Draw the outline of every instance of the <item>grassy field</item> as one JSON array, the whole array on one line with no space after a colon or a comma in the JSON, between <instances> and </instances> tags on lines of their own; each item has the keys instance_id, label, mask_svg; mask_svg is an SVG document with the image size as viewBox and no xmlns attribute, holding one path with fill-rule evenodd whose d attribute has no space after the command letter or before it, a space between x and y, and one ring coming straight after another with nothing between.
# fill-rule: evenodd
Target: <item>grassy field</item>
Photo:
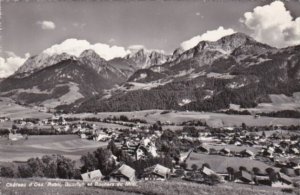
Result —
<instances>
[{"instance_id":1,"label":"grassy field","mask_svg":"<svg viewBox=\"0 0 300 195\"><path fill-rule=\"evenodd\" d=\"M170 181L162 182L151 181L147 182L140 182L137 184L140 188L134 187L122 187L121 189L126 192L131 192L145 194L169 195L210 195L269 195L282 195L283 193L277 188L272 188L268 186L263 186L243 185L239 184L231 183L220 184L216 186L211 186L182 181Z\"/></svg>"},{"instance_id":2,"label":"grassy field","mask_svg":"<svg viewBox=\"0 0 300 195\"><path fill-rule=\"evenodd\" d=\"M300 125L300 119L287 118L283 118L265 117L255 118L250 115L229 115L221 113L201 112L175 112L173 111L169 113L165 114L161 114L162 110L147 110L143 111L123 112L110 112L94 114L93 113L71 114L65 115L71 118L71 116L80 118L93 117L104 118L112 116L116 116L125 115L129 118L136 118L143 119L149 122L149 123L153 123L157 121L166 122L172 122L177 124L185 121L194 120L201 120L210 121L212 124L215 121L221 120L224 126L239 126L243 123L249 126L254 126L277 125Z\"/></svg>"},{"instance_id":3,"label":"grassy field","mask_svg":"<svg viewBox=\"0 0 300 195\"><path fill-rule=\"evenodd\" d=\"M247 158L229 157L217 155L210 155L192 152L187 162L187 164L189 168L194 164L196 164L200 169L204 163L208 163L212 169L213 170L220 173L227 173L227 167L231 167L235 169L235 170L239 170L239 167L242 166L246 167L248 170L252 170L253 167L257 167L262 171L263 171L270 166L262 162L256 160L252 160ZM273 169L277 170L276 168Z\"/></svg>"},{"instance_id":4,"label":"grassy field","mask_svg":"<svg viewBox=\"0 0 300 195\"><path fill-rule=\"evenodd\" d=\"M10 141L5 138L0 138L0 161L10 162L15 161L25 161L29 158L34 157L40 157L47 154L61 154L65 156L74 160L78 160L82 155L90 151L93 151L99 147L107 146L107 142L98 142L82 139L81 139L76 135L52 135L50 136L29 136L29 140Z\"/></svg>"},{"instance_id":5,"label":"grassy field","mask_svg":"<svg viewBox=\"0 0 300 195\"><path fill-rule=\"evenodd\" d=\"M79 181L73 180L65 180L43 179L18 179L0 178L0 194L3 195L90 195L94 194L109 195L127 195L134 194L136 193L129 192L113 191L115 190L97 188L89 187L82 187L78 186L68 187L53 187L47 186L48 181L49 182L56 183L62 183L62 184L66 182L72 183L76 183ZM26 185L26 187L7 187L6 185L9 183L15 183L13 182ZM40 186L34 187L29 187L29 184L33 182L42 184L45 186L41 187ZM81 181L78 182L82 183Z\"/></svg>"},{"instance_id":6,"label":"grassy field","mask_svg":"<svg viewBox=\"0 0 300 195\"><path fill-rule=\"evenodd\" d=\"M117 129L125 129L130 128L130 127L122 125L109 123L99 122L90 122L84 121L91 124L95 124L97 128L102 128Z\"/></svg>"},{"instance_id":7,"label":"grassy field","mask_svg":"<svg viewBox=\"0 0 300 195\"><path fill-rule=\"evenodd\" d=\"M11 100L10 100L7 98L0 98L0 116L3 117L8 117L12 119L29 118L38 118L43 119L51 117L52 115L48 113L40 112L37 110L32 108L26 107L16 104Z\"/></svg>"},{"instance_id":8,"label":"grassy field","mask_svg":"<svg viewBox=\"0 0 300 195\"><path fill-rule=\"evenodd\" d=\"M197 112L171 111L170 113L162 114L160 113L164 110L143 110L145 111L121 112L110 112L94 114L93 113L71 114L64 115L67 117L77 117L81 118L92 117L104 118L112 116L116 116L125 115L129 118L136 118L143 119L149 122L149 123L153 123L159 120L163 122L167 122L180 123L184 121L195 120L204 120L212 124L217 123L220 121L223 126L239 126L243 123L249 126L279 125L292 125L290 124L298 125L300 124L300 120L291 118L281 118L265 117L255 118L249 115L229 115L220 113L202 112ZM11 100L7 98L0 98L0 116L9 117L13 119L28 118L38 118L42 119L51 117L52 115L48 113L40 112L36 109L22 106L16 104ZM104 124L101 125L105 126ZM1 129L1 123L0 126Z\"/></svg>"},{"instance_id":9,"label":"grassy field","mask_svg":"<svg viewBox=\"0 0 300 195\"><path fill-rule=\"evenodd\" d=\"M65 183L65 182L82 184L82 182L74 180L65 180L29 179L8 179L0 178L0 184L1 188L0 192L4 195L12 194L17 195L30 195L34 194L45 195L55 194L60 195L70 194L75 195L91 195L95 194L108 195L120 195L118 194L126 195L130 194L173 195L244 195L282 195L283 193L280 189L276 188L272 188L267 186L261 186L245 185L232 183L220 184L216 186L210 186L188 182L182 181L164 181L166 182L157 181L137 182L136 186L128 187L130 186L118 187L88 187L84 186L78 187L46 187L45 188L47 182L52 182ZM26 187L13 187L15 188L6 187L7 183L13 183L13 182L26 184ZM34 182L43 183L45 186L43 187L28 187L30 182Z\"/></svg>"},{"instance_id":10,"label":"grassy field","mask_svg":"<svg viewBox=\"0 0 300 195\"><path fill-rule=\"evenodd\" d=\"M255 153L256 153L261 150L261 147L252 147L244 146L228 145L220 145L210 144L205 145L209 148L213 148L217 150L220 150L224 148L230 149L233 152L240 152L246 149L251 151Z\"/></svg>"}]
</instances>

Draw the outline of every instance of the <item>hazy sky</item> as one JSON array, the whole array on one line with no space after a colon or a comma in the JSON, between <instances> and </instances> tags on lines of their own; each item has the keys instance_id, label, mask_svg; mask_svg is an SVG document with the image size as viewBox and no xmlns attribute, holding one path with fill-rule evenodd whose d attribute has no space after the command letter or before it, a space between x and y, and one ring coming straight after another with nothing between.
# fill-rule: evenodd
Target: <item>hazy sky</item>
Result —
<instances>
[{"instance_id":1,"label":"hazy sky","mask_svg":"<svg viewBox=\"0 0 300 195\"><path fill-rule=\"evenodd\" d=\"M26 53L34 55L39 53L55 44L59 44L65 40L72 38L86 40L91 44L102 43L124 47L125 49L132 45L143 45L149 49L159 49L170 53L175 49L179 47L182 42L188 40L197 35L201 35L206 32L217 29L221 26L225 29L231 29L249 34L256 33L257 39L268 39L268 37L264 37L261 31L255 29L260 27L265 28L264 24L260 23L254 25L258 18L265 20L263 15L257 14L249 17L246 22L242 22L245 12L253 12L254 7L268 5L273 1L262 1L256 0L250 1L232 0L222 1L218 0L196 1L117 1L66 1L57 2L37 2L33 1L27 2L2 2L2 52L1 56L5 58L13 56L19 56L24 57ZM290 11L290 14L294 19L300 16L300 2L292 0L284 3L283 7ZM300 18L298 23L293 22L294 27L284 27L280 29L281 33L286 31L293 36L298 33L297 28L300 32ZM198 37L199 41L203 39ZM271 8L276 12L276 9Z\"/></svg>"}]
</instances>

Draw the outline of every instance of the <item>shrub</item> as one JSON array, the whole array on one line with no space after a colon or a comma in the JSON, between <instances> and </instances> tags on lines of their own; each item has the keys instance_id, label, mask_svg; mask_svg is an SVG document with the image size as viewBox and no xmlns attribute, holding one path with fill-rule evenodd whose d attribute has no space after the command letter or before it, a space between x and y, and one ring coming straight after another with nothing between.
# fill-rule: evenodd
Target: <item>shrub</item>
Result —
<instances>
[{"instance_id":1,"label":"shrub","mask_svg":"<svg viewBox=\"0 0 300 195\"><path fill-rule=\"evenodd\" d=\"M10 167L1 167L0 172L1 177L11 177L9 178L14 177L14 172L12 168Z\"/></svg>"}]
</instances>

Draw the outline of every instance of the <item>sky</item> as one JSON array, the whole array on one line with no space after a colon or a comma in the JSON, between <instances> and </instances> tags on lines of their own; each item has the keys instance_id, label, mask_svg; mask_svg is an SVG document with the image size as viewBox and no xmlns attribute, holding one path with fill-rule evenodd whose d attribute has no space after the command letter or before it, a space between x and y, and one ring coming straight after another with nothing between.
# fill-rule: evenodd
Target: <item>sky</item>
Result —
<instances>
[{"instance_id":1,"label":"sky","mask_svg":"<svg viewBox=\"0 0 300 195\"><path fill-rule=\"evenodd\" d=\"M202 40L214 41L224 36L237 32L243 32L262 42L278 47L285 47L300 44L300 2L295 0L276 2L265 0L242 1L238 0L201 0L175 1L151 0L139 1L135 0L119 1L90 1L86 0L78 1L59 1L53 2L28 0L17 2L9 1L1 3L2 16L1 21L2 29L1 34L2 38L1 43L2 51L0 55L0 77L8 76L21 66L28 57L43 52L50 54L66 52L77 56L85 49L93 49L102 57L108 60L117 57L122 57L137 48L142 48L162 50L166 53L172 53L176 48L180 47L185 50L192 48Z\"/></svg>"}]
</instances>

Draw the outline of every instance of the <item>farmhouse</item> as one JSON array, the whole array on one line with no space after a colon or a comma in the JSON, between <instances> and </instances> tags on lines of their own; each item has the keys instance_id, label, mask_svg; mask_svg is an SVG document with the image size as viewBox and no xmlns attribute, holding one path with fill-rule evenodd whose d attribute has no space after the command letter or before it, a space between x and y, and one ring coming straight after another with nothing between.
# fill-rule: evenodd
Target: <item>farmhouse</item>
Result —
<instances>
[{"instance_id":1,"label":"farmhouse","mask_svg":"<svg viewBox=\"0 0 300 195\"><path fill-rule=\"evenodd\" d=\"M254 153L251 151L247 149L244 150L240 152L241 157L253 158L254 157Z\"/></svg>"},{"instance_id":2,"label":"farmhouse","mask_svg":"<svg viewBox=\"0 0 300 195\"><path fill-rule=\"evenodd\" d=\"M231 152L230 149L226 148L224 148L220 150L219 153L221 155L226 156L230 156Z\"/></svg>"},{"instance_id":3,"label":"farmhouse","mask_svg":"<svg viewBox=\"0 0 300 195\"><path fill-rule=\"evenodd\" d=\"M171 170L170 169L159 164L158 164L151 167L146 168L143 177L146 180L165 180L169 178Z\"/></svg>"},{"instance_id":4,"label":"farmhouse","mask_svg":"<svg viewBox=\"0 0 300 195\"><path fill-rule=\"evenodd\" d=\"M278 181L277 182L273 182L272 185L272 187L284 187L282 186L286 187L290 186L292 183L291 179L287 176L279 172L277 174Z\"/></svg>"},{"instance_id":5,"label":"farmhouse","mask_svg":"<svg viewBox=\"0 0 300 195\"><path fill-rule=\"evenodd\" d=\"M271 186L271 184L272 184L270 179L269 176L255 176L254 180L256 184L266 185Z\"/></svg>"},{"instance_id":6,"label":"farmhouse","mask_svg":"<svg viewBox=\"0 0 300 195\"><path fill-rule=\"evenodd\" d=\"M236 178L239 180L236 182L241 181L247 183L248 183L252 182L252 178L251 174L243 170L239 171L237 174L236 172Z\"/></svg>"},{"instance_id":7,"label":"farmhouse","mask_svg":"<svg viewBox=\"0 0 300 195\"><path fill-rule=\"evenodd\" d=\"M135 174L135 170L129 166L124 164L122 165L111 173L109 177L109 180L112 181L135 181L136 179Z\"/></svg>"},{"instance_id":8,"label":"farmhouse","mask_svg":"<svg viewBox=\"0 0 300 195\"><path fill-rule=\"evenodd\" d=\"M81 175L83 181L90 181L101 180L103 176L100 170L96 170L82 174Z\"/></svg>"},{"instance_id":9,"label":"farmhouse","mask_svg":"<svg viewBox=\"0 0 300 195\"><path fill-rule=\"evenodd\" d=\"M209 153L209 148L203 145L198 147L198 151L205 153L209 154L207 153Z\"/></svg>"},{"instance_id":10,"label":"farmhouse","mask_svg":"<svg viewBox=\"0 0 300 195\"><path fill-rule=\"evenodd\" d=\"M202 174L206 176L209 176L214 174L215 175L217 174L212 170L208 168L205 166L204 165L201 171Z\"/></svg>"}]
</instances>

